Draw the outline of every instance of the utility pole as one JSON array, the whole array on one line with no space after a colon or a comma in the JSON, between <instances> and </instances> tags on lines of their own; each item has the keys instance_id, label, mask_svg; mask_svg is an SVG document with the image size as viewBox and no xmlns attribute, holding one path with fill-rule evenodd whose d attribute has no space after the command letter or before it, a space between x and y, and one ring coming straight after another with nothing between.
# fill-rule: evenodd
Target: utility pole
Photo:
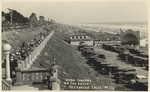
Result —
<instances>
[{"instance_id":1,"label":"utility pole","mask_svg":"<svg viewBox=\"0 0 150 92\"><path fill-rule=\"evenodd\" d=\"M12 14L13 10L9 8L8 9L10 13L11 19L11 26L13 22L12 18Z\"/></svg>"}]
</instances>

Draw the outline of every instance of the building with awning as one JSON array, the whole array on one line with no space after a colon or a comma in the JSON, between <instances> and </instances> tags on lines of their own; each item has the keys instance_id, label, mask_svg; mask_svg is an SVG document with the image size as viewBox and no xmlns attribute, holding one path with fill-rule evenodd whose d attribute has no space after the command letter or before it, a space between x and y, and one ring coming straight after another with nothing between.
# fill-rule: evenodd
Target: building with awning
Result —
<instances>
[{"instance_id":1,"label":"building with awning","mask_svg":"<svg viewBox=\"0 0 150 92\"><path fill-rule=\"evenodd\" d=\"M89 46L93 46L93 39L90 37L85 33L74 33L70 35L69 36L70 44L73 45L77 46L81 43L85 43L84 44Z\"/></svg>"}]
</instances>

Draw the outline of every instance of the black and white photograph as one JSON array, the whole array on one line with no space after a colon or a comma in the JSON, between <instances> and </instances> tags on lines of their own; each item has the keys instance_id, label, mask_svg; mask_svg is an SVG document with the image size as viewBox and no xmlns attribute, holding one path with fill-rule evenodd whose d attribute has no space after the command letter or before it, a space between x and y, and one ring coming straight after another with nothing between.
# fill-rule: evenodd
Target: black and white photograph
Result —
<instances>
[{"instance_id":1,"label":"black and white photograph","mask_svg":"<svg viewBox=\"0 0 150 92\"><path fill-rule=\"evenodd\" d=\"M148 13L149 1L147 0L0 0L1 7L1 71L1 87L2 91L77 91L148 91L149 67L149 53L148 32L149 28L148 21L149 17Z\"/></svg>"}]
</instances>

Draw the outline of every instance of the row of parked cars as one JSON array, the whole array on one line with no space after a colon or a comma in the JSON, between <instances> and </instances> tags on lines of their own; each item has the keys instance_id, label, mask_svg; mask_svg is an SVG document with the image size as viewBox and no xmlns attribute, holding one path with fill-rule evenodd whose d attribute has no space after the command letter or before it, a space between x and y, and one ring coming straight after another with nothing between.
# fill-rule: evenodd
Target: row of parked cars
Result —
<instances>
[{"instance_id":1,"label":"row of parked cars","mask_svg":"<svg viewBox=\"0 0 150 92\"><path fill-rule=\"evenodd\" d=\"M123 47L120 45L105 44L103 44L103 48L106 50L107 50L118 53L120 54L118 56L122 59L127 63L129 63L133 65L141 67L145 67L146 70L148 70L148 54L144 52L138 50L134 48L128 48L130 47L126 48L128 47Z\"/></svg>"},{"instance_id":2,"label":"row of parked cars","mask_svg":"<svg viewBox=\"0 0 150 92\"><path fill-rule=\"evenodd\" d=\"M93 49L93 47L87 46L83 44L80 44L78 47L78 49L81 53L87 60L87 62L86 63L95 68L95 70L99 71L100 74L108 75L112 78L114 78L116 83L120 83L125 85L133 89L138 90L144 90L146 91L148 87L148 85L147 87L148 82L147 78L145 76L139 75L136 74L136 70L135 69L127 68L122 68L116 65L111 65L111 63L110 63L105 60L106 58L104 54L100 53L96 53Z\"/></svg>"}]
</instances>

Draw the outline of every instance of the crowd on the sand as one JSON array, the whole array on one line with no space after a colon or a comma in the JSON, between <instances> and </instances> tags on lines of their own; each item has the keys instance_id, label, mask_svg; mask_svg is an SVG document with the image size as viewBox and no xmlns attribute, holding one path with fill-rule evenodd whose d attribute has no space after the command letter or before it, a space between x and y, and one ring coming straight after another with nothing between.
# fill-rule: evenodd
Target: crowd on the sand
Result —
<instances>
[{"instance_id":1,"label":"crowd on the sand","mask_svg":"<svg viewBox=\"0 0 150 92\"><path fill-rule=\"evenodd\" d=\"M48 30L47 29L45 33L40 32L40 33L36 38L29 41L26 41L22 42L22 43L19 47L19 48L11 52L9 56L10 64L10 70L11 78L15 77L15 70L17 66L18 68L18 61L20 60L24 61L35 48L39 46L37 45L41 45L39 44L46 38L50 31ZM4 61L6 61L5 59Z\"/></svg>"}]
</instances>

